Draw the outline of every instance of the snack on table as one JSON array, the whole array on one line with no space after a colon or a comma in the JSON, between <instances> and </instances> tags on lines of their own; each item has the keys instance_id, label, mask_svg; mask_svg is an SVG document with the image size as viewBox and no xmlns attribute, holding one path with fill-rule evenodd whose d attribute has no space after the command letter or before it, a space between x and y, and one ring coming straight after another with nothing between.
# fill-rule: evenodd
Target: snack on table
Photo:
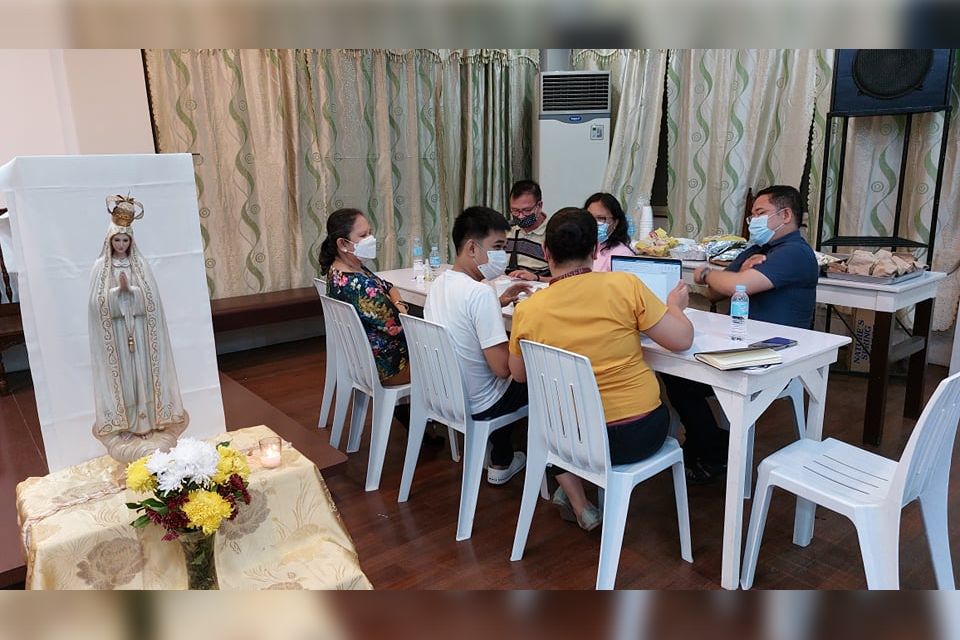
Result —
<instances>
[{"instance_id":1,"label":"snack on table","mask_svg":"<svg viewBox=\"0 0 960 640\"><path fill-rule=\"evenodd\" d=\"M636 253L644 255L660 257L665 257L669 254L669 250L680 244L679 240L670 236L662 228L658 228L657 230L649 233L647 237L639 238L630 246Z\"/></svg>"},{"instance_id":2,"label":"snack on table","mask_svg":"<svg viewBox=\"0 0 960 640\"><path fill-rule=\"evenodd\" d=\"M892 253L882 248L875 253L863 250L855 250L846 260L828 263L828 272L844 273L882 278L902 275L923 269L924 265L918 262L912 254L906 253Z\"/></svg>"},{"instance_id":3,"label":"snack on table","mask_svg":"<svg viewBox=\"0 0 960 640\"><path fill-rule=\"evenodd\" d=\"M713 262L730 262L736 258L746 247L747 241L742 237L731 234L707 236L702 240L707 257Z\"/></svg>"},{"instance_id":4,"label":"snack on table","mask_svg":"<svg viewBox=\"0 0 960 640\"><path fill-rule=\"evenodd\" d=\"M832 255L815 251L814 252L815 256L820 267L824 267L842 261L842 259Z\"/></svg>"}]
</instances>

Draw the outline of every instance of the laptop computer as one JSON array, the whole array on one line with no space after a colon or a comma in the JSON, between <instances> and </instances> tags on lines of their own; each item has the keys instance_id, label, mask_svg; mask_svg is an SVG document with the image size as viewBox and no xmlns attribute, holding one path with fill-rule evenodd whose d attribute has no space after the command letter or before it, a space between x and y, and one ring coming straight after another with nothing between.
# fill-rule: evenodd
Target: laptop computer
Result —
<instances>
[{"instance_id":1,"label":"laptop computer","mask_svg":"<svg viewBox=\"0 0 960 640\"><path fill-rule=\"evenodd\" d=\"M682 276L682 261L677 259L640 256L612 256L611 263L612 271L632 273L642 281L662 302L666 303L667 296L680 280Z\"/></svg>"}]
</instances>

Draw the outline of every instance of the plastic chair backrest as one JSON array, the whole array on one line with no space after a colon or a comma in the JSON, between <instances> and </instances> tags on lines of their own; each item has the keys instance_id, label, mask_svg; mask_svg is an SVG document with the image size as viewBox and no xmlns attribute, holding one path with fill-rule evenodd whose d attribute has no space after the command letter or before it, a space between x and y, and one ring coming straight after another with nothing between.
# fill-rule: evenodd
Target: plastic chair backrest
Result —
<instances>
[{"instance_id":1,"label":"plastic chair backrest","mask_svg":"<svg viewBox=\"0 0 960 640\"><path fill-rule=\"evenodd\" d=\"M315 288L321 299L327 295L327 289L326 280L322 278L316 277L313 280ZM327 340L327 347L328 355L335 348L336 340L332 336L331 332L328 331Z\"/></svg>"},{"instance_id":2,"label":"plastic chair backrest","mask_svg":"<svg viewBox=\"0 0 960 640\"><path fill-rule=\"evenodd\" d=\"M423 402L428 411L446 424L466 424L467 412L467 396L458 358L448 331L444 326L402 313L400 319L406 336L411 366L411 393Z\"/></svg>"},{"instance_id":3,"label":"plastic chair backrest","mask_svg":"<svg viewBox=\"0 0 960 640\"><path fill-rule=\"evenodd\" d=\"M337 344L337 366L348 371L351 381L366 391L372 392L379 383L371 346L356 310L351 304L336 300L325 295L320 295L327 332L332 333Z\"/></svg>"},{"instance_id":4,"label":"plastic chair backrest","mask_svg":"<svg viewBox=\"0 0 960 640\"><path fill-rule=\"evenodd\" d=\"M529 398L529 425L544 437L547 450L560 459L581 470L600 477L604 476L610 463L606 423L600 395L590 360L584 356L546 345L521 339L520 343L526 372Z\"/></svg>"},{"instance_id":5,"label":"plastic chair backrest","mask_svg":"<svg viewBox=\"0 0 960 640\"><path fill-rule=\"evenodd\" d=\"M960 372L941 381L921 415L905 448L895 475L891 491L903 491L901 504L905 504L924 493L930 481L946 481L952 457L955 437L960 419Z\"/></svg>"}]
</instances>

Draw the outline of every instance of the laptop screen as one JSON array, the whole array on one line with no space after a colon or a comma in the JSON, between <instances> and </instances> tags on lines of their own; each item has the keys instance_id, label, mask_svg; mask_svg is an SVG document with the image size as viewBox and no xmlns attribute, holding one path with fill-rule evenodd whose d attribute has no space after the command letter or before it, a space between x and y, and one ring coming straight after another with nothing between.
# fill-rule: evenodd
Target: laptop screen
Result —
<instances>
[{"instance_id":1,"label":"laptop screen","mask_svg":"<svg viewBox=\"0 0 960 640\"><path fill-rule=\"evenodd\" d=\"M674 259L632 256L613 256L611 264L613 272L628 272L633 274L641 280L662 302L666 303L667 296L680 280L682 276L682 261Z\"/></svg>"}]
</instances>

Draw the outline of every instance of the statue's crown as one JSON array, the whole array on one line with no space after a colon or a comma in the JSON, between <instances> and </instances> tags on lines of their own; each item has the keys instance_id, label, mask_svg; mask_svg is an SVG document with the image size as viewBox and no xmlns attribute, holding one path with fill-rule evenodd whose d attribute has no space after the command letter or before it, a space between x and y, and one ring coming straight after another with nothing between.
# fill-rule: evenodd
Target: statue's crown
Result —
<instances>
[{"instance_id":1,"label":"statue's crown","mask_svg":"<svg viewBox=\"0 0 960 640\"><path fill-rule=\"evenodd\" d=\"M106 198L107 211L111 215L113 223L119 226L129 227L133 221L142 218L144 214L143 205L128 194L126 197L120 195L110 196Z\"/></svg>"}]
</instances>

